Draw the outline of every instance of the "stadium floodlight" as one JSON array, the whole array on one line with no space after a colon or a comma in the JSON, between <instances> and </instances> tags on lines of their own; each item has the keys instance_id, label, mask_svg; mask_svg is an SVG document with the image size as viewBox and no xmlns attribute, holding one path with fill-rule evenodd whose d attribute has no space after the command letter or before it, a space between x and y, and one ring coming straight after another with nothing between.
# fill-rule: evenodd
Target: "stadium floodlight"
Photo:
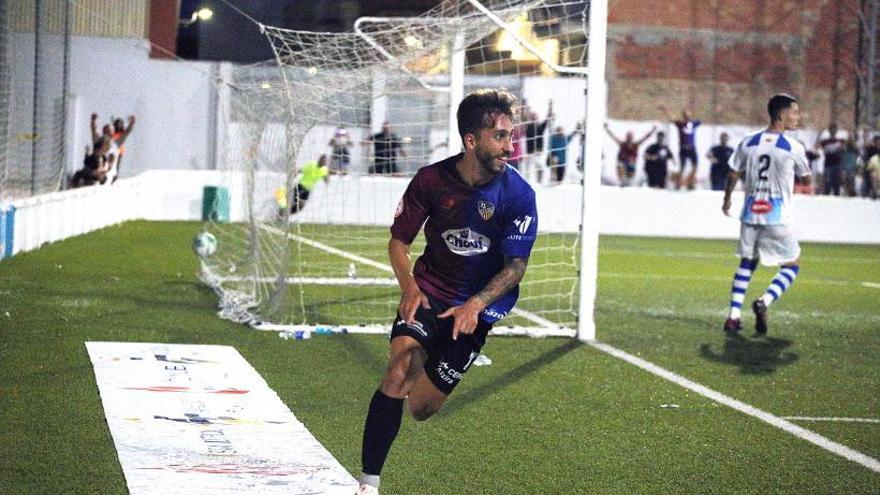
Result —
<instances>
[{"instance_id":1,"label":"stadium floodlight","mask_svg":"<svg viewBox=\"0 0 880 495\"><path fill-rule=\"evenodd\" d=\"M183 19L179 20L179 24L184 27L190 26L199 20L203 21L207 21L212 18L214 13L212 9L205 7L203 7L193 12L189 20Z\"/></svg>"},{"instance_id":2,"label":"stadium floodlight","mask_svg":"<svg viewBox=\"0 0 880 495\"><path fill-rule=\"evenodd\" d=\"M350 331L386 331L397 309L399 290L387 262L388 226L409 179L418 168L460 151L455 111L463 95L478 87L504 87L528 102L519 130L525 134L529 118L544 122L552 104L552 120L546 129L565 128L567 166L560 182L548 167L549 136L544 152L531 152L522 136L524 156L518 162L519 171L534 185L538 197L539 233L516 309L495 328L513 334L578 336L583 339L594 339L593 310L596 283L597 209L600 143L604 113L604 31L595 36L587 31L606 20L590 18L591 14L605 16L607 0L448 0L417 18L371 17L358 19L352 32L337 33L298 31L259 25L275 52L275 62L232 68L220 86L218 170L231 193L234 222L206 226L217 238L217 252L204 260L203 278L219 292L222 316L264 329L309 326L345 327ZM345 170L315 185L305 207L294 215L286 214L302 165L323 156ZM375 148L370 139L387 121L407 152L395 175L372 175ZM345 141L345 164L331 153L330 142ZM417 239L412 253L421 254L423 240ZM586 129L588 139L580 138L576 129ZM595 64L586 65L588 48ZM502 47L498 42L502 32L507 38Z\"/></svg>"}]
</instances>

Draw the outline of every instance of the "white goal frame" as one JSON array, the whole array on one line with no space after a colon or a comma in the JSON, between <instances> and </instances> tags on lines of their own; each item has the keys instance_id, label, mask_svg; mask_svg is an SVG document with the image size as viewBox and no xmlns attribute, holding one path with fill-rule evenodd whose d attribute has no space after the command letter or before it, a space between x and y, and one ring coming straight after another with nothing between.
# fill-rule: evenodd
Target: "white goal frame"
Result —
<instances>
[{"instance_id":1,"label":"white goal frame","mask_svg":"<svg viewBox=\"0 0 880 495\"><path fill-rule=\"evenodd\" d=\"M522 48L555 73L586 78L586 94L583 118L586 138L582 140L583 172L582 178L580 227L576 243L581 248L577 277L576 328L556 324L528 311L516 309L512 313L538 326L505 328L501 324L492 333L499 334L576 337L583 341L596 340L596 326L594 317L598 275L599 194L601 173L601 139L606 110L605 64L608 0L590 0L589 5L589 24L584 26L587 39L588 66L562 66L548 59L544 52L519 34L516 29L478 0L466 0L476 11L475 15L496 26ZM447 39L449 68L447 85L433 84L407 69L406 63L387 50L361 26L371 23L431 23L439 20L431 17L361 17L354 23L354 34L384 59L412 77L425 90L449 94L447 151L457 152L453 137L458 135L456 112L464 95L465 75L465 33L452 31ZM256 284L276 283L283 286L308 284L327 285L352 285L351 279L298 277L278 272L270 281L259 273L244 276L222 277L213 273L204 263L203 278L214 287L221 299L221 315L262 330L323 329L330 332L343 331L370 333L380 330L361 325L340 326L272 324L260 321L255 316L256 300L247 293L222 288L222 280L244 283L243 277ZM364 279L353 285L393 285L394 279L390 277ZM293 232L285 234L290 241L309 244ZM346 254L334 253L332 247L324 245L314 247L346 258ZM286 93L290 87L286 72L282 71ZM390 266L371 266L391 274ZM537 1L526 5L537 7L543 2ZM251 217L252 230L256 225ZM276 237L286 233L275 232ZM268 228L261 224L258 229Z\"/></svg>"}]
</instances>

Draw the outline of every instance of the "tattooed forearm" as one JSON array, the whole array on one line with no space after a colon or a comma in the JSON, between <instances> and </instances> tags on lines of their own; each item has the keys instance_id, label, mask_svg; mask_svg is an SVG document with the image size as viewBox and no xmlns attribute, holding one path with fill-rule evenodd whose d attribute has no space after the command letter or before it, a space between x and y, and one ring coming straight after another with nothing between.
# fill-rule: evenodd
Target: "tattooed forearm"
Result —
<instances>
[{"instance_id":1,"label":"tattooed forearm","mask_svg":"<svg viewBox=\"0 0 880 495\"><path fill-rule=\"evenodd\" d=\"M498 272L476 296L479 299L485 304L488 305L497 300L516 286L522 279L525 273L528 263L528 258L519 258L505 257L505 265L502 270Z\"/></svg>"}]
</instances>

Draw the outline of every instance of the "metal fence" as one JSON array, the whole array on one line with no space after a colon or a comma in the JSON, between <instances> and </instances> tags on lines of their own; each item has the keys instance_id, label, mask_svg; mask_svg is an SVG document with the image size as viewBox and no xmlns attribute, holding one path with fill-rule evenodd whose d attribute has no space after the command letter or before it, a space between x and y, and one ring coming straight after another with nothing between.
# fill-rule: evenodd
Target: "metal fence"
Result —
<instances>
[{"instance_id":1,"label":"metal fence","mask_svg":"<svg viewBox=\"0 0 880 495\"><path fill-rule=\"evenodd\" d=\"M71 5L66 0L35 0L27 2L0 1L0 110L0 202L58 190L62 187L64 178L68 64L70 49ZM21 22L30 18L33 22Z\"/></svg>"}]
</instances>

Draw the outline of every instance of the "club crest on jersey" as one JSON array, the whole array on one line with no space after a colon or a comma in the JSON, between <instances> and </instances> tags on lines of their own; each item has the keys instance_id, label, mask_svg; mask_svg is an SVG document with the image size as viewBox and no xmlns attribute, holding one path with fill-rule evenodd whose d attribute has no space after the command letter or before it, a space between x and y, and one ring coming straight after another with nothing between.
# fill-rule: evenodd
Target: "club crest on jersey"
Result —
<instances>
[{"instance_id":1,"label":"club crest on jersey","mask_svg":"<svg viewBox=\"0 0 880 495\"><path fill-rule=\"evenodd\" d=\"M452 209L455 205L455 198L451 196L446 196L442 198L441 203L441 207L444 209Z\"/></svg>"},{"instance_id":2,"label":"club crest on jersey","mask_svg":"<svg viewBox=\"0 0 880 495\"><path fill-rule=\"evenodd\" d=\"M482 218L487 221L493 216L495 209L495 205L489 202L481 199L478 203L478 210Z\"/></svg>"},{"instance_id":3,"label":"club crest on jersey","mask_svg":"<svg viewBox=\"0 0 880 495\"><path fill-rule=\"evenodd\" d=\"M463 256L473 256L485 253L488 251L491 245L491 241L488 237L476 232L469 228L464 228L460 229L450 229L442 233L442 238L451 252Z\"/></svg>"}]
</instances>

